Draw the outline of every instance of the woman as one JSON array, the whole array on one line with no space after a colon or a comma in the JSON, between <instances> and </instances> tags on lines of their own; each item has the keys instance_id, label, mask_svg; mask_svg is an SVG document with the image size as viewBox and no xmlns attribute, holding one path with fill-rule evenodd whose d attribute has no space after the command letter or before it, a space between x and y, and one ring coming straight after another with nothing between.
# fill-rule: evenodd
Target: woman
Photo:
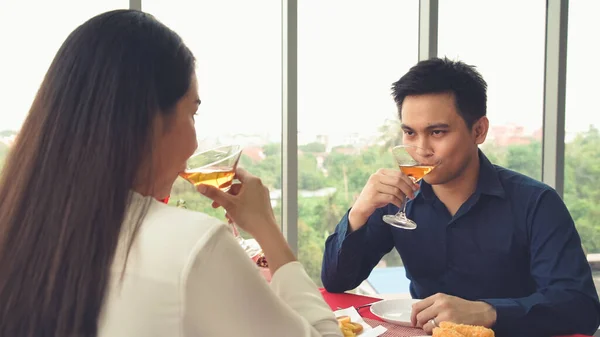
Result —
<instances>
[{"instance_id":1,"label":"woman","mask_svg":"<svg viewBox=\"0 0 600 337\"><path fill-rule=\"evenodd\" d=\"M300 264L296 260L278 229L269 203L268 192L259 179L240 169L237 174L243 185L235 196L205 186L199 190L224 208L235 222L258 240L269 260L273 277L270 288L221 222L203 214L164 205L155 200L167 196L175 179L196 147L194 117L200 103L194 71L194 57L176 34L147 14L129 10L118 10L96 16L76 29L61 46L45 77L4 168L0 184L0 336L111 336L341 336L336 320Z\"/></svg>"}]
</instances>

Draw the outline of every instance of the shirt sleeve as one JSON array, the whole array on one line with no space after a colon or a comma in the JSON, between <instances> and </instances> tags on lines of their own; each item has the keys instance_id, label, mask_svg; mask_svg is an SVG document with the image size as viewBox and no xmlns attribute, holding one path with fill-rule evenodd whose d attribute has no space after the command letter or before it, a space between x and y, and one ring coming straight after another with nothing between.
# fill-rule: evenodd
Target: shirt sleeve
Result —
<instances>
[{"instance_id":1,"label":"shirt sleeve","mask_svg":"<svg viewBox=\"0 0 600 337\"><path fill-rule=\"evenodd\" d=\"M328 336L342 336L335 316L323 299L315 284L309 277L300 262L291 262L279 268L273 276L270 285L261 277L257 268L224 226L220 227L205 243L199 243L200 248L190 258L190 264L184 280L184 324L185 336L243 336L252 337L275 336L305 337Z\"/></svg>"},{"instance_id":2,"label":"shirt sleeve","mask_svg":"<svg viewBox=\"0 0 600 337\"><path fill-rule=\"evenodd\" d=\"M600 324L600 306L588 262L582 248L580 239L568 210L559 196L553 189L541 192L529 222L530 256L531 274L537 286L537 292L524 298L502 299L487 299L483 300L496 308L497 320L494 329L511 335L544 336L579 333L593 335Z\"/></svg>"},{"instance_id":3,"label":"shirt sleeve","mask_svg":"<svg viewBox=\"0 0 600 337\"><path fill-rule=\"evenodd\" d=\"M367 278L374 267L378 264L382 257L393 249L394 243L390 226L383 222L384 208L380 208L371 215L364 226L350 234L349 229L348 211L336 227L335 232L329 236L326 241L322 269L321 278L324 286L328 292L337 293L356 288L363 281Z\"/></svg>"}]
</instances>

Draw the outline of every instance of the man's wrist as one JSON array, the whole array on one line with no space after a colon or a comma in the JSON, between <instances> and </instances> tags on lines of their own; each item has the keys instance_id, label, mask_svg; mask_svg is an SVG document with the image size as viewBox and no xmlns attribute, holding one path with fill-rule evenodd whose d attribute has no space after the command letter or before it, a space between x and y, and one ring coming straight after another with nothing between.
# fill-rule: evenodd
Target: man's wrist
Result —
<instances>
[{"instance_id":1,"label":"man's wrist","mask_svg":"<svg viewBox=\"0 0 600 337\"><path fill-rule=\"evenodd\" d=\"M482 312L483 314L483 320L482 325L489 328L493 327L495 325L497 318L497 314L496 310L493 306L488 303L484 302L480 301L482 302L479 302L483 308Z\"/></svg>"},{"instance_id":2,"label":"man's wrist","mask_svg":"<svg viewBox=\"0 0 600 337\"><path fill-rule=\"evenodd\" d=\"M353 208L349 210L348 219L350 232L353 232L359 229L365 225L367 221L369 216L365 216L363 212L358 211L354 208Z\"/></svg>"}]
</instances>

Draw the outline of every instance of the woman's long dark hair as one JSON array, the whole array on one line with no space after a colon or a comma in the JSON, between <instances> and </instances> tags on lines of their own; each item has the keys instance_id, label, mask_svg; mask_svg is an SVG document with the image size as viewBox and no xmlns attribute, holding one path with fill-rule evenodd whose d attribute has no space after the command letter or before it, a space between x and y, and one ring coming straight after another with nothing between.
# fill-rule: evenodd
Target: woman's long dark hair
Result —
<instances>
[{"instance_id":1,"label":"woman's long dark hair","mask_svg":"<svg viewBox=\"0 0 600 337\"><path fill-rule=\"evenodd\" d=\"M110 268L115 252L133 184L142 162L152 152L153 122L158 113L169 114L175 104L188 91L194 68L194 58L179 36L148 14L131 10L116 10L96 16L78 27L66 40L57 53L45 77L6 162L0 180L0 337L62 337L97 336L97 323L110 275Z\"/></svg>"}]
</instances>

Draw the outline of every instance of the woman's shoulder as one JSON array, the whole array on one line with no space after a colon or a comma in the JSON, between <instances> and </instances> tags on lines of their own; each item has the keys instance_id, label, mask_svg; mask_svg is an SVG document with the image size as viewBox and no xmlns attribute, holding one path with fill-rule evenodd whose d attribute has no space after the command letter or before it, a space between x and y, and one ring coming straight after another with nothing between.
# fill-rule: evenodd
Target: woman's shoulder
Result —
<instances>
[{"instance_id":1,"label":"woman's shoulder","mask_svg":"<svg viewBox=\"0 0 600 337\"><path fill-rule=\"evenodd\" d=\"M223 221L203 213L175 207L152 201L145 216L141 225L140 232L146 232L146 235L156 236L169 241L173 244L178 244L183 246L187 249L192 249L192 246L197 246L199 241L205 241L216 234L219 228L224 226Z\"/></svg>"},{"instance_id":2,"label":"woman's shoulder","mask_svg":"<svg viewBox=\"0 0 600 337\"><path fill-rule=\"evenodd\" d=\"M133 202L128 215L125 221L120 244L126 245L130 241L131 235L135 235L127 260L128 270L131 261L133 266L137 264L143 269L147 267L155 268L162 266L173 272L180 268L212 238L222 232L225 226L222 221L206 214L166 205L149 198ZM123 253L127 249L118 249Z\"/></svg>"},{"instance_id":3,"label":"woman's shoulder","mask_svg":"<svg viewBox=\"0 0 600 337\"><path fill-rule=\"evenodd\" d=\"M190 231L199 233L203 233L208 230L216 226L221 226L225 223L221 220L204 213L176 207L164 204L153 200L150 205L144 219L144 223L156 226L169 226L175 223L177 224L181 231Z\"/></svg>"}]
</instances>

